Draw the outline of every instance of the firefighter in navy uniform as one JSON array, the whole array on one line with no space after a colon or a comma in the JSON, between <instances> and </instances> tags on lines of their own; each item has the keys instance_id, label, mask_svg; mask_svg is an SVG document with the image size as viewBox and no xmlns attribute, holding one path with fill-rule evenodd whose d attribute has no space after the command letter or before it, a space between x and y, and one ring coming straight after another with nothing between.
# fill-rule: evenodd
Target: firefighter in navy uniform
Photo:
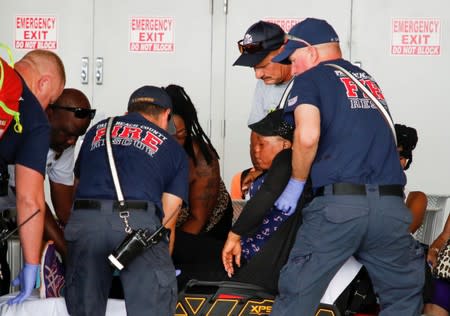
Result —
<instances>
[{"instance_id":1,"label":"firefighter in navy uniform","mask_svg":"<svg viewBox=\"0 0 450 316\"><path fill-rule=\"evenodd\" d=\"M124 198L129 206L127 220L132 230L146 229L152 232L169 219L165 226L171 229L170 250L173 244L173 234L176 216L172 216L188 198L188 161L184 150L166 130L172 106L170 98L164 90L151 86L145 86L138 89L130 96L127 115L116 117L111 132L111 140L114 159ZM101 121L90 129L86 135L75 168L75 175L79 182L76 190L74 207L65 230L68 251L65 298L70 315L104 315L114 270L108 261L108 257L127 235L122 211L118 206L116 193L107 156L105 136L106 132L106 121ZM164 239L152 247L145 250L120 272L128 315L174 315L177 296L175 270L170 257L168 241Z\"/></svg>"},{"instance_id":2,"label":"firefighter in navy uniform","mask_svg":"<svg viewBox=\"0 0 450 316\"><path fill-rule=\"evenodd\" d=\"M0 128L0 172L2 176L2 190L3 195L7 194L7 164L15 164L15 179L17 215L17 224L19 225L29 218L31 219L19 230L20 239L24 257L24 265L17 278L13 281L13 285L20 286L20 292L16 297L9 300L9 304L20 303L30 295L35 285L40 263L40 256L44 222L45 207L44 194L44 178L47 153L49 149L50 135L50 128L45 111L49 103L53 103L63 91L65 80L65 72L63 64L59 57L50 51L40 50L35 50L29 52L15 64L15 72L10 72L11 68L3 63L4 77L3 87L0 88L7 98L11 97L11 93L19 92L16 102L19 101L20 124L21 128L13 120L6 129ZM0 201L0 211L11 206L3 204L6 200L5 195ZM12 80L17 87L9 92L6 87ZM11 108L7 102L6 107Z\"/></svg>"},{"instance_id":3,"label":"firefighter in navy uniform","mask_svg":"<svg viewBox=\"0 0 450 316\"><path fill-rule=\"evenodd\" d=\"M388 111L387 104L375 80L366 72L342 58L338 37L334 29L325 21L312 18L307 18L293 27L289 32L283 52L274 58L275 62L291 63L292 71L296 76L284 110L286 115L295 125L292 164L292 176L283 192L275 203L278 208L288 214L293 213L297 201L303 189L307 176L311 177L315 197L303 210L303 223L298 232L288 261L281 271L279 282L279 293L273 306L272 315L313 315L330 280L343 263L352 255L366 267L380 301L381 315L419 315L422 307L422 290L424 281L423 250L407 231L413 217L403 201L403 189L406 179L400 164L395 141L395 132L388 122L392 121L387 112L385 117L381 110ZM367 91L357 86L361 80Z\"/></svg>"}]
</instances>

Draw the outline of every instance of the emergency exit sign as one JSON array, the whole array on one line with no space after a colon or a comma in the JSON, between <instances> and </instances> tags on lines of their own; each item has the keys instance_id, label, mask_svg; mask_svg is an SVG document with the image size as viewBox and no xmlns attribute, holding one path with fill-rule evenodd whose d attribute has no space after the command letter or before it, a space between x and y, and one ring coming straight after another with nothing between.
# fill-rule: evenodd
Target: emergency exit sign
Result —
<instances>
[{"instance_id":1,"label":"emergency exit sign","mask_svg":"<svg viewBox=\"0 0 450 316\"><path fill-rule=\"evenodd\" d=\"M436 18L392 18L392 25L391 50L391 55L441 55L441 45L440 41L441 35L441 20Z\"/></svg>"},{"instance_id":2,"label":"emergency exit sign","mask_svg":"<svg viewBox=\"0 0 450 316\"><path fill-rule=\"evenodd\" d=\"M15 17L15 35L14 48L19 49L31 50L34 49L40 49L57 50L57 20L56 16L28 15L19 15Z\"/></svg>"},{"instance_id":3,"label":"emergency exit sign","mask_svg":"<svg viewBox=\"0 0 450 316\"><path fill-rule=\"evenodd\" d=\"M129 40L128 47L130 52L174 52L174 18L170 17L130 17L129 22Z\"/></svg>"}]
</instances>

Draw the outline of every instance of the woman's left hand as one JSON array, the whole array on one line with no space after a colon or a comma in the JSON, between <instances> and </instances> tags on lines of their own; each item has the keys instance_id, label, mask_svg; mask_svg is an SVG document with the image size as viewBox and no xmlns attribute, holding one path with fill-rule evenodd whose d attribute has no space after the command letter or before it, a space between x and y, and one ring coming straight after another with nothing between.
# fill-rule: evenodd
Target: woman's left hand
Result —
<instances>
[{"instance_id":1,"label":"woman's left hand","mask_svg":"<svg viewBox=\"0 0 450 316\"><path fill-rule=\"evenodd\" d=\"M225 269L230 279L234 273L234 269L233 262L240 268L241 250L241 244L240 240L241 240L240 236L230 231L227 239L224 245L222 252L222 261Z\"/></svg>"}]
</instances>

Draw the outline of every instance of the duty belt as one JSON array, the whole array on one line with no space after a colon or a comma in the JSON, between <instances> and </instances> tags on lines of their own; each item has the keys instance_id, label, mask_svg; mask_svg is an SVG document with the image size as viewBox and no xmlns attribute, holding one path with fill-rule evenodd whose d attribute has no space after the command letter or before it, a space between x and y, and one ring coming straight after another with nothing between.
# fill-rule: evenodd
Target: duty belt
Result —
<instances>
[{"instance_id":1,"label":"duty belt","mask_svg":"<svg viewBox=\"0 0 450 316\"><path fill-rule=\"evenodd\" d=\"M317 188L314 195L317 196L322 196L327 194L334 195L367 195L367 190L371 190L364 185L359 184L343 183L335 183L335 184L328 185L332 187L328 190L325 189L329 186L324 186ZM403 186L399 185L378 185L378 191L380 196L396 196L403 197L404 193Z\"/></svg>"},{"instance_id":2,"label":"duty belt","mask_svg":"<svg viewBox=\"0 0 450 316\"><path fill-rule=\"evenodd\" d=\"M79 200L75 200L73 208L75 210L83 209L92 210L98 210L105 209L105 207L111 207L112 205L112 210L117 212L131 210L129 211L136 210L144 210L144 211L148 209L148 201L125 201L125 207L121 208L118 201L99 200L83 199Z\"/></svg>"}]
</instances>

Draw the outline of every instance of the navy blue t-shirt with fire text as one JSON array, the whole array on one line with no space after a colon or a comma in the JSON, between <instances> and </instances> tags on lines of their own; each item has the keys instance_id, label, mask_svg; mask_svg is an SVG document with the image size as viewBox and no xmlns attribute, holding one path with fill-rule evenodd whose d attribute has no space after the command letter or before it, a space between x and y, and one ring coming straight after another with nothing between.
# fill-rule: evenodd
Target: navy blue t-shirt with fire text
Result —
<instances>
[{"instance_id":1,"label":"navy blue t-shirt with fire text","mask_svg":"<svg viewBox=\"0 0 450 316\"><path fill-rule=\"evenodd\" d=\"M374 103L358 87L352 80L340 71L324 64L329 63L334 63L346 69L365 85L380 102L388 110L386 101L378 85L371 76L361 69L342 59L331 61L323 62L296 77L285 108L286 120L293 124L293 112L296 107L302 104L310 104L317 107L320 112L320 123L321 133L317 153L310 172L313 188L340 182L359 184L395 184L404 185L406 181L404 173L399 162L399 157L391 130Z\"/></svg>"},{"instance_id":2,"label":"navy blue t-shirt with fire text","mask_svg":"<svg viewBox=\"0 0 450 316\"><path fill-rule=\"evenodd\" d=\"M164 130L153 124L137 113L131 113L124 116L117 117L111 130L112 148L118 175L125 200L145 200L153 202L162 210L161 199L163 192L169 193L179 197L186 202L188 197L188 163L187 156L183 148ZM107 120L98 123L89 130L84 139L77 161L75 169L75 175L79 180L76 195L76 199L94 199L117 200L106 151L106 132Z\"/></svg>"}]
</instances>

